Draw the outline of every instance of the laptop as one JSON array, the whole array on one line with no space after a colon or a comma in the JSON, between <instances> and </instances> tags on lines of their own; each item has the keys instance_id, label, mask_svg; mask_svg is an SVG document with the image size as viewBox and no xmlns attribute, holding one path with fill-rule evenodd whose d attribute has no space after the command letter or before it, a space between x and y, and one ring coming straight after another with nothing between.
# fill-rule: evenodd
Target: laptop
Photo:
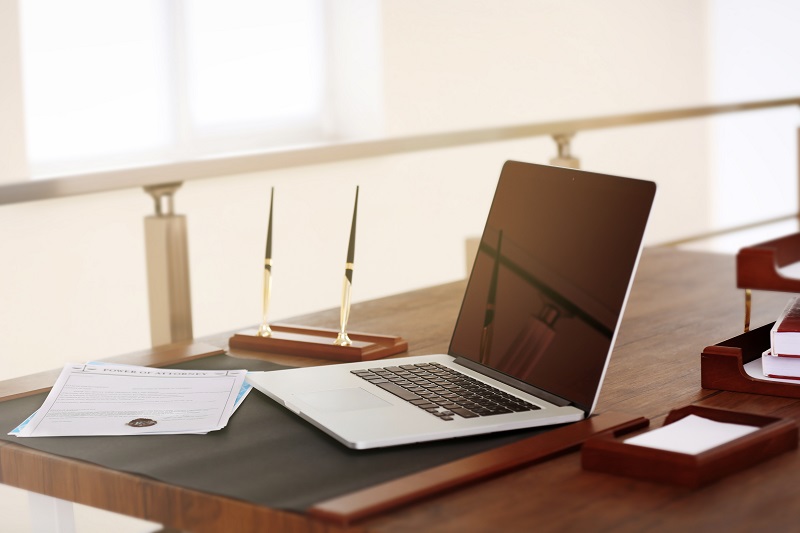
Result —
<instances>
[{"instance_id":1,"label":"laptop","mask_svg":"<svg viewBox=\"0 0 800 533\"><path fill-rule=\"evenodd\" d=\"M589 417L595 407L641 251L643 237L656 190L655 183L571 169L508 161L503 166L447 353L247 374L247 380L257 389L350 448L367 449L572 422Z\"/></svg>"}]
</instances>

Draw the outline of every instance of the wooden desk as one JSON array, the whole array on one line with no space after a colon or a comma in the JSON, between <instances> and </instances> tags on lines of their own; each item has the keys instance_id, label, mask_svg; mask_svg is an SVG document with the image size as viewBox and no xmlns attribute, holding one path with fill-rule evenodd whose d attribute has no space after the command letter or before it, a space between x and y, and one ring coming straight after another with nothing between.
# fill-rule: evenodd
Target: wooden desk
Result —
<instances>
[{"instance_id":1,"label":"wooden desk","mask_svg":"<svg viewBox=\"0 0 800 533\"><path fill-rule=\"evenodd\" d=\"M607 530L622 531L795 530L800 516L800 456L792 452L696 491L582 471L577 452L475 485L357 524L356 529L375 531L452 531ZM598 406L598 412L612 410L650 417L657 426L671 408L694 404L800 418L800 400L705 390L700 387L700 351L706 346L739 334L742 321L741 292L736 289L734 257L651 248L643 256ZM0 444L0 482L192 531L334 531L339 529L301 516L175 487L167 484L37 452L16 444ZM455 283L356 305L351 316L352 329L403 335L409 342L411 355L446 351L465 284ZM178 345L119 358L137 364L164 364L203 352L198 346ZM755 293L754 326L772 321L787 300L786 293ZM0 383L0 399L50 385L58 372ZM337 309L297 318L296 323L333 327L339 322ZM320 362L301 358L273 357L280 362L300 365ZM223 347L229 334L206 340Z\"/></svg>"}]
</instances>

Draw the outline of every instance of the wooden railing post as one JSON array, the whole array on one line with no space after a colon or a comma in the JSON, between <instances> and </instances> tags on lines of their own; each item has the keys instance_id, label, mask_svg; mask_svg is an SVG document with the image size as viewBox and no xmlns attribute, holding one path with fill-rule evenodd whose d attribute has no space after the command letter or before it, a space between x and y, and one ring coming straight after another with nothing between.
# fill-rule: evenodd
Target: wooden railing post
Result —
<instances>
[{"instance_id":1,"label":"wooden railing post","mask_svg":"<svg viewBox=\"0 0 800 533\"><path fill-rule=\"evenodd\" d=\"M188 250L187 225L186 216L174 214L174 193L183 184L179 183L166 184L144 187L145 191L152 196L155 202L155 214L145 218L145 236L151 335L152 346L193 339Z\"/></svg>"}]
</instances>

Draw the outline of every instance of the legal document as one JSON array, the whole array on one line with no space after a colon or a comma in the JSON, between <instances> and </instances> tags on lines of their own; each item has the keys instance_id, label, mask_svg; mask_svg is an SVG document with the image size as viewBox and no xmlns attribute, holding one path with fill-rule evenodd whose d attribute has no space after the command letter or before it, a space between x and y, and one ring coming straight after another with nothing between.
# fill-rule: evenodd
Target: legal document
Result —
<instances>
[{"instance_id":1,"label":"legal document","mask_svg":"<svg viewBox=\"0 0 800 533\"><path fill-rule=\"evenodd\" d=\"M10 434L20 437L205 433L224 428L233 412L249 391L244 381L247 370L180 370L97 363L66 365L41 408Z\"/></svg>"}]
</instances>

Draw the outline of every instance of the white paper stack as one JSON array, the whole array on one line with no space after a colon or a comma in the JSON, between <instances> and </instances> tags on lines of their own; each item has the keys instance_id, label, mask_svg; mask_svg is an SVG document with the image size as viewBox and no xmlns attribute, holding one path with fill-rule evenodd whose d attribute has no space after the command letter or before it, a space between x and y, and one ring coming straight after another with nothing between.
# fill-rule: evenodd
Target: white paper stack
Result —
<instances>
[{"instance_id":1,"label":"white paper stack","mask_svg":"<svg viewBox=\"0 0 800 533\"><path fill-rule=\"evenodd\" d=\"M20 437L112 435L200 434L224 428L235 410L252 388L244 380L247 370L191 370L167 369L100 363L66 365L41 408L8 434Z\"/></svg>"},{"instance_id":2,"label":"white paper stack","mask_svg":"<svg viewBox=\"0 0 800 533\"><path fill-rule=\"evenodd\" d=\"M719 422L695 415L689 415L679 420L651 431L626 439L624 443L653 448L685 454L696 455L758 430L758 427L745 425Z\"/></svg>"}]
</instances>

